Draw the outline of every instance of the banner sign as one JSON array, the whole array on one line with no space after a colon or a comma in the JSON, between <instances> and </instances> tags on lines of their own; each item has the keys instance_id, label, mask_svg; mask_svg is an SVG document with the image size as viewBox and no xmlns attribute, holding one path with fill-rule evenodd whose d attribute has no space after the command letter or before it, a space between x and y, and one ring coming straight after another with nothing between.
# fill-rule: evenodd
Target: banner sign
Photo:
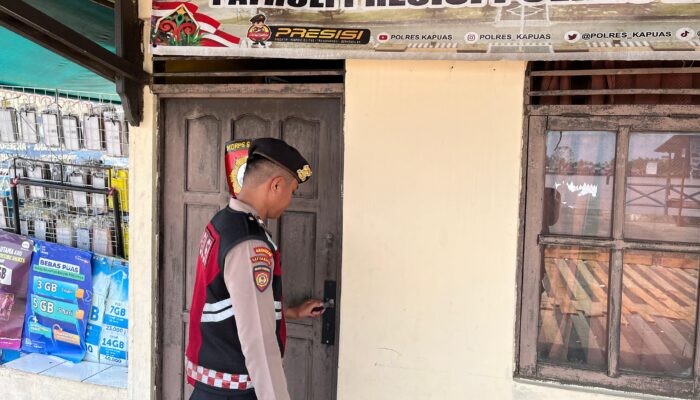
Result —
<instances>
[{"instance_id":1,"label":"banner sign","mask_svg":"<svg viewBox=\"0 0 700 400\"><path fill-rule=\"evenodd\" d=\"M659 54L673 52L674 58L700 59L700 1L692 0L362 0L215 0L161 1L153 0L151 43L157 55L231 56L301 58L416 58L437 59L446 58L487 59L502 58L519 59L586 58L591 59L628 58L632 52L643 59L659 58Z\"/></svg>"}]
</instances>

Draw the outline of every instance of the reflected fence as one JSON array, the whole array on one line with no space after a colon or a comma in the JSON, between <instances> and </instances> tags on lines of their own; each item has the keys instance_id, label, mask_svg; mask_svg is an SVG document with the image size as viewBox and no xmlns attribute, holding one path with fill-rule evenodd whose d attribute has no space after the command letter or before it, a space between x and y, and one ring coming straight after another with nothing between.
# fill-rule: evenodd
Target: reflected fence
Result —
<instances>
[{"instance_id":1,"label":"reflected fence","mask_svg":"<svg viewBox=\"0 0 700 400\"><path fill-rule=\"evenodd\" d=\"M696 184L692 184L667 182L660 183L650 182L628 182L626 185L627 194L625 204L627 206L656 208L663 209L663 215L681 218L684 210L695 210L700 209L700 185ZM679 224L684 223L679 218L676 222Z\"/></svg>"}]
</instances>

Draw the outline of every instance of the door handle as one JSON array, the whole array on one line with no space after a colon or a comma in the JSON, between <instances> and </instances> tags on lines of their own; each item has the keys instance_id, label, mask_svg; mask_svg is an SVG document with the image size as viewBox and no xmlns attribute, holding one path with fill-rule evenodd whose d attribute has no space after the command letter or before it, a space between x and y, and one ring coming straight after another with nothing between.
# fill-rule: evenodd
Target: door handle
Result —
<instances>
[{"instance_id":1,"label":"door handle","mask_svg":"<svg viewBox=\"0 0 700 400\"><path fill-rule=\"evenodd\" d=\"M325 312L322 316L322 327L321 342L326 345L335 345L336 308L336 281L330 280L326 280L324 283L324 305L327 304L330 306L325 308Z\"/></svg>"}]
</instances>

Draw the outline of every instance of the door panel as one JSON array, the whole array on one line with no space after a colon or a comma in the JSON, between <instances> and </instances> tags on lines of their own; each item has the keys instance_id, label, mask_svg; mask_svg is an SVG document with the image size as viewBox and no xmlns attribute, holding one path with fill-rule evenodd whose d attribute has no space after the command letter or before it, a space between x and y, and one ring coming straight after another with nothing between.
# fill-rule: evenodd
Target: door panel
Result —
<instances>
[{"instance_id":1,"label":"door panel","mask_svg":"<svg viewBox=\"0 0 700 400\"><path fill-rule=\"evenodd\" d=\"M291 399L306 399L310 390L310 385L312 381L312 365L310 364L313 342L304 338L288 337L289 350L286 354L284 360L285 368L288 372L291 366L294 366L294 371L287 374L289 393Z\"/></svg>"},{"instance_id":2,"label":"door panel","mask_svg":"<svg viewBox=\"0 0 700 400\"><path fill-rule=\"evenodd\" d=\"M277 137L272 130L272 121L255 114L244 114L232 120L232 130L233 138L238 139L254 139L264 137Z\"/></svg>"},{"instance_id":3,"label":"door panel","mask_svg":"<svg viewBox=\"0 0 700 400\"><path fill-rule=\"evenodd\" d=\"M187 398L191 390L184 382L184 351L186 347L189 310L193 289L199 238L210 218L228 202L229 195L223 165L223 148L227 140L267 137L282 138L297 148L311 164L314 174L310 181L301 185L285 214L277 221L268 221L268 225L282 253L283 287L286 305L296 305L310 297L323 298L324 281L337 280L340 275L339 253L341 210L340 196L342 139L340 123L341 104L339 99L175 99L164 102L165 126L165 151L163 175L163 257L162 270L163 316L163 368L162 391L164 400ZM294 400L326 400L336 398L337 348L321 344L321 319L288 321L288 346L284 361L290 394Z\"/></svg>"},{"instance_id":4,"label":"door panel","mask_svg":"<svg viewBox=\"0 0 700 400\"><path fill-rule=\"evenodd\" d=\"M300 151L311 164L313 166L318 165L318 145L317 141L319 134L320 124L316 121L309 121L296 118L289 118L282 122L282 139ZM316 199L318 183L317 179L311 179L297 189L297 196L303 198Z\"/></svg>"},{"instance_id":5,"label":"door panel","mask_svg":"<svg viewBox=\"0 0 700 400\"><path fill-rule=\"evenodd\" d=\"M215 118L209 116L185 121L187 124L185 132L185 152L186 156L184 160L186 171L186 191L191 192L210 192L219 193L218 177L221 172L221 163L220 158L215 157L211 157L211 154L218 154L221 152L220 143L218 137L220 131L219 122Z\"/></svg>"},{"instance_id":6,"label":"door panel","mask_svg":"<svg viewBox=\"0 0 700 400\"><path fill-rule=\"evenodd\" d=\"M285 277L288 273L293 279L284 280L284 293L285 301L289 304L297 304L313 295L315 283L316 225L316 217L315 213L288 211L281 217L280 228L281 232L279 236L283 238L284 250L282 254L282 264ZM301 320L292 322L306 325L311 324L312 320Z\"/></svg>"}]
</instances>

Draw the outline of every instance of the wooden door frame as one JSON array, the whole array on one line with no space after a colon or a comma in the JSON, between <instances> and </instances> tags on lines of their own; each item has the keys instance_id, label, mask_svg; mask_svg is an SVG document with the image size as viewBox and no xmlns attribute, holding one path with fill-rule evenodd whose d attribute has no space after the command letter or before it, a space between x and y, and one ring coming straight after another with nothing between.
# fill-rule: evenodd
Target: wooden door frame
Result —
<instances>
[{"instance_id":1,"label":"wooden door frame","mask_svg":"<svg viewBox=\"0 0 700 400\"><path fill-rule=\"evenodd\" d=\"M344 84L334 83L332 84L157 84L152 84L151 89L156 98L157 126L159 132L157 169L158 175L156 182L158 211L158 239L157 304L157 312L154 328L156 332L157 353L156 357L155 398L162 399L164 317L163 300L163 271L161 267L164 250L162 235L164 231L164 214L162 210L165 201L164 197L165 145L166 141L165 126L165 100L177 98L183 99L224 98L228 99L245 98L326 98L339 100L340 144L340 195L337 219L341 239L337 246L336 303L336 319L335 342L333 354L333 362L336 367L333 377L333 385L337 397L339 352L340 344L339 337L340 329L342 285L343 215L344 138L344 111L345 105Z\"/></svg>"}]
</instances>

